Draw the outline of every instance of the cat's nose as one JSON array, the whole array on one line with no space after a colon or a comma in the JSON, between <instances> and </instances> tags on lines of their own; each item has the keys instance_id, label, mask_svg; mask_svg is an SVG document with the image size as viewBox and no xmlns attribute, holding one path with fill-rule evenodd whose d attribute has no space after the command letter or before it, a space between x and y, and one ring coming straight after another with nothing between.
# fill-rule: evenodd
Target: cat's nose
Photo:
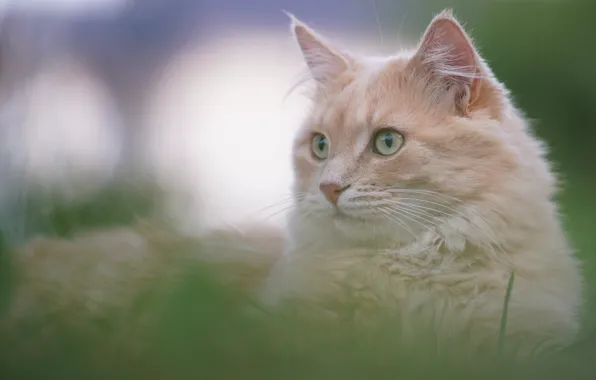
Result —
<instances>
[{"instance_id":1,"label":"cat's nose","mask_svg":"<svg viewBox=\"0 0 596 380\"><path fill-rule=\"evenodd\" d=\"M350 187L350 185L342 186L336 183L322 183L319 187L321 191L327 199L332 205L336 206L341 193L345 190Z\"/></svg>"}]
</instances>

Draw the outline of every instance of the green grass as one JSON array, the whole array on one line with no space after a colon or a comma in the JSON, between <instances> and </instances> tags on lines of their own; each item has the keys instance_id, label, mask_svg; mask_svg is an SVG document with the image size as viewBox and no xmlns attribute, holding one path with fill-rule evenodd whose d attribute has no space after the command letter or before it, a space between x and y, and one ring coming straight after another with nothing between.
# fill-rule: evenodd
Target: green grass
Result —
<instances>
[{"instance_id":1,"label":"green grass","mask_svg":"<svg viewBox=\"0 0 596 380\"><path fill-rule=\"evenodd\" d=\"M100 318L89 319L80 327L65 326L58 320L35 322L0 340L0 379L313 379L451 379L532 379L593 378L593 358L596 353L596 339L588 340L554 357L530 363L515 363L503 358L488 361L475 358L463 359L457 356L458 346L457 341L445 351L437 352L432 345L432 332L421 333L416 344L405 348L399 344L400 338L390 326L365 330L357 327L348 320L332 324L317 323L289 315L256 315L247 312L253 305L250 298L216 282L212 273L204 268L185 267L179 281L166 285L157 285L137 300L133 312L108 311ZM153 215L155 211L154 193L140 194L117 186L98 193L94 199L72 204L61 202L54 197L31 200L30 204L47 210L42 214L28 216L37 219L32 233L66 236L77 230L104 225L126 225L138 216ZM9 247L0 240L2 249L0 260L1 312L9 302L11 280ZM41 334L45 322L56 327L44 350L38 353L23 350ZM504 303L505 307L514 283L512 275ZM144 342L144 350L136 351L132 342ZM153 316L147 325L144 318L148 315ZM506 312L501 329L506 329Z\"/></svg>"},{"instance_id":2,"label":"green grass","mask_svg":"<svg viewBox=\"0 0 596 380\"><path fill-rule=\"evenodd\" d=\"M514 283L515 276L515 272L511 272L510 278L507 285L506 294L504 298L503 310L500 323L499 335L498 346L498 351L499 355L503 355L504 352L507 323L509 303L510 301Z\"/></svg>"}]
</instances>

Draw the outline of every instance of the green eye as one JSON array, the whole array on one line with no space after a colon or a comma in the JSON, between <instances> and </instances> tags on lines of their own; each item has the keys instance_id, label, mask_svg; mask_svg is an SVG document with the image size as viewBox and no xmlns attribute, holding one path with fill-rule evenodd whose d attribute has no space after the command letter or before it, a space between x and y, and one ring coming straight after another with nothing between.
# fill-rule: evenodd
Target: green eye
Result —
<instances>
[{"instance_id":1,"label":"green eye","mask_svg":"<svg viewBox=\"0 0 596 380\"><path fill-rule=\"evenodd\" d=\"M388 156L396 153L400 149L403 144L404 140L403 136L398 132L391 129L382 129L376 133L374 138L373 145L374 152L383 156Z\"/></svg>"},{"instance_id":2,"label":"green eye","mask_svg":"<svg viewBox=\"0 0 596 380\"><path fill-rule=\"evenodd\" d=\"M324 135L320 134L316 134L312 140L312 151L315 157L321 160L328 158L329 144L328 139Z\"/></svg>"}]
</instances>

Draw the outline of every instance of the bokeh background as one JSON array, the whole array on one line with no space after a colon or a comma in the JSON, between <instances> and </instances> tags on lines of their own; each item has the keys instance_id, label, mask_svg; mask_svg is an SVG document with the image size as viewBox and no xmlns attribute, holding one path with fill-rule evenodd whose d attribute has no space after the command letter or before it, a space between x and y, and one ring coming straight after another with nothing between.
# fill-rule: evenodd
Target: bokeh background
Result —
<instances>
[{"instance_id":1,"label":"bokeh background","mask_svg":"<svg viewBox=\"0 0 596 380\"><path fill-rule=\"evenodd\" d=\"M596 283L596 105L596 1L586 0L471 0L465 1L381 0L7 0L0 2L0 221L5 240L18 244L36 233L56 233L39 221L48 213L28 201L31 188L69 201L90 197L120 179L155 182L167 191L168 201L163 204L165 212L187 228L198 229L258 217L279 223L284 214L264 215L263 208L287 197L291 180L289 157L292 135L309 104L299 91L290 92L304 70L300 55L290 36L288 19L282 11L288 11L341 44L363 53L389 54L399 48L415 44L432 16L447 6L453 9L475 40L480 51L500 80L510 89L518 106L533 120L534 132L550 146L550 156L561 179L561 209L568 231L583 262L590 283ZM596 287L589 286L589 302L595 301Z\"/></svg>"}]
</instances>

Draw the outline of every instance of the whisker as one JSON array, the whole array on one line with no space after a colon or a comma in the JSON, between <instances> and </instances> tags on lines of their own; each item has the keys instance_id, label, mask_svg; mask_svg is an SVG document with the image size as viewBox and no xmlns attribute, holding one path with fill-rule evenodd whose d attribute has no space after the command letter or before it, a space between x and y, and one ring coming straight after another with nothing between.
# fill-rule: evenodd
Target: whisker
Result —
<instances>
[{"instance_id":1,"label":"whisker","mask_svg":"<svg viewBox=\"0 0 596 380\"><path fill-rule=\"evenodd\" d=\"M490 243L505 253L505 249L498 241L496 236L488 224L484 221L484 217L478 212L472 209L468 209L478 220L484 222L485 228L468 220L468 216L461 211L453 207L450 203L464 204L462 201L456 198L429 190L417 189L390 189L385 191L390 193L416 195L429 195L442 202L442 203L437 202L419 197L411 198L400 198L400 201L415 201L429 205L433 205L438 207L431 207L403 202L396 201L392 201L392 203L400 205L400 207L406 207L411 213L413 208L417 209L419 213L421 209L431 211L443 215L451 217L460 221L465 225L474 228L488 238ZM447 203L446 199L450 200Z\"/></svg>"},{"instance_id":2,"label":"whisker","mask_svg":"<svg viewBox=\"0 0 596 380\"><path fill-rule=\"evenodd\" d=\"M426 210L430 210L438 212L438 210L426 207L419 207L422 209L418 209L418 207L414 208L414 206L418 206L419 205L414 205L402 202L391 200L388 201L392 203L397 203L402 207L404 207L424 216L429 218L436 219L437 219L436 215L434 215L428 211L424 211L426 208ZM452 214L444 213L446 215L450 215Z\"/></svg>"},{"instance_id":3,"label":"whisker","mask_svg":"<svg viewBox=\"0 0 596 380\"><path fill-rule=\"evenodd\" d=\"M393 215L390 208L388 208L382 207L378 209L391 221L396 222L401 227L411 234L414 239L416 239L417 235L411 230L407 224L400 219L399 220L399 215Z\"/></svg>"},{"instance_id":4,"label":"whisker","mask_svg":"<svg viewBox=\"0 0 596 380\"><path fill-rule=\"evenodd\" d=\"M393 209L389 209L392 215L404 217L414 221L423 226L425 230L432 232L440 239L437 242L435 238L433 241L429 242L428 247L424 249L426 249L432 245L434 245L438 248L442 242L446 239L436 230L434 230L428 226L419 221L415 217L409 216L404 214L404 210ZM418 236L414 235L414 241L418 240ZM427 220L421 219L425 222ZM407 226L406 228L411 231Z\"/></svg>"},{"instance_id":5,"label":"whisker","mask_svg":"<svg viewBox=\"0 0 596 380\"><path fill-rule=\"evenodd\" d=\"M436 202L420 198L399 198L399 201L414 201L421 202L438 206L445 208L447 210L452 211L455 215L446 212L435 208L425 207L429 210L435 211L444 215L454 216L464 223L470 223L457 215L464 215L461 210L458 210L450 206ZM407 204L412 205L411 202ZM419 206L423 208L425 206ZM415 205L418 206L420 205Z\"/></svg>"},{"instance_id":6,"label":"whisker","mask_svg":"<svg viewBox=\"0 0 596 380\"><path fill-rule=\"evenodd\" d=\"M460 215L460 211L454 208L450 207L444 205L439 203L418 198L401 198L400 196L399 200L391 200L391 202L395 202L401 205L415 206L426 210L433 211L440 214L448 216L452 216L459 219L463 222L467 223L467 221L456 215ZM412 201L421 202L438 206L444 207L448 210L452 211L455 215L451 213L430 207L427 207L403 201Z\"/></svg>"},{"instance_id":7,"label":"whisker","mask_svg":"<svg viewBox=\"0 0 596 380\"><path fill-rule=\"evenodd\" d=\"M480 226L466 219L464 214L462 212L452 208L450 208L455 214L448 213L431 207L427 207L420 205L409 203L401 203L398 201L391 201L397 203L404 207L408 207L410 210L415 209L422 209L436 212L441 214L458 220L466 225L476 229L479 232L489 239L489 243L499 249L502 253L506 255L506 252L503 246L498 241L496 236L488 224L488 231ZM414 198L401 198L401 200L409 200L420 201L424 202L426 200ZM477 216L482 220L484 219L478 214ZM433 204L437 204L435 202L427 201Z\"/></svg>"},{"instance_id":8,"label":"whisker","mask_svg":"<svg viewBox=\"0 0 596 380\"><path fill-rule=\"evenodd\" d=\"M422 226L424 230L432 232L437 235L443 239L443 236L439 233L440 227L437 223L426 218L422 217L418 214L414 213L412 210L408 210L404 208L398 207L394 207L392 210L396 213L398 213L403 216L413 221ZM431 227L437 228L435 229Z\"/></svg>"},{"instance_id":9,"label":"whisker","mask_svg":"<svg viewBox=\"0 0 596 380\"><path fill-rule=\"evenodd\" d=\"M445 194L430 190L420 189L387 189L386 191L390 193L418 194L422 194L435 197L436 198L447 203L466 204L463 201L455 197Z\"/></svg>"},{"instance_id":10,"label":"whisker","mask_svg":"<svg viewBox=\"0 0 596 380\"><path fill-rule=\"evenodd\" d=\"M379 33L380 37L381 46L384 50L385 46L384 35L382 30L382 26L380 20L380 16L376 5L376 1L375 0L371 0L372 5L375 15Z\"/></svg>"},{"instance_id":11,"label":"whisker","mask_svg":"<svg viewBox=\"0 0 596 380\"><path fill-rule=\"evenodd\" d=\"M273 218L278 215L290 210L294 208L294 205L290 205L290 206L285 207L273 213L268 215L261 218L260 219L264 221L266 221Z\"/></svg>"},{"instance_id":12,"label":"whisker","mask_svg":"<svg viewBox=\"0 0 596 380\"><path fill-rule=\"evenodd\" d=\"M432 190L420 189L401 189L397 188L384 190L386 192L393 194L415 195L415 198L400 198L400 200L405 201L409 200L428 205L438 206L436 207L428 207L418 204L406 203L410 211L413 208L427 210L456 219L479 232L488 239L488 243L487 247L491 250L490 254L502 253L504 256L508 257L505 249L502 244L498 242L495 232L487 222L485 218L479 211L472 208L467 208L465 214L463 210L459 210L455 208L466 203L455 197ZM428 196L436 199L434 201L420 197L421 196ZM474 223L470 220L470 216L474 218ZM405 203L400 205L404 208Z\"/></svg>"},{"instance_id":13,"label":"whisker","mask_svg":"<svg viewBox=\"0 0 596 380\"><path fill-rule=\"evenodd\" d=\"M444 194L439 193L434 191L421 189L389 189L388 192L395 193L402 193L423 194L433 196L441 200L445 199L449 199L460 204L466 204L462 201L454 197ZM441 204L441 206L459 215L465 215L461 210L457 210L447 205ZM483 221L485 220L484 216L479 212L473 209L468 209L468 211L472 213L476 216ZM432 203L432 201L416 198L417 200L428 203ZM437 205L439 204L433 203Z\"/></svg>"},{"instance_id":14,"label":"whisker","mask_svg":"<svg viewBox=\"0 0 596 380\"><path fill-rule=\"evenodd\" d=\"M262 208L256 211L255 212L255 213L259 213L270 209L279 205L285 204L289 202L293 202L295 201L299 202L305 198L306 194L302 194L294 195L292 193L292 195L286 198L280 200Z\"/></svg>"},{"instance_id":15,"label":"whisker","mask_svg":"<svg viewBox=\"0 0 596 380\"><path fill-rule=\"evenodd\" d=\"M420 211L416 210L408 209L407 207L403 207L408 205L404 204L403 205L399 205L395 208L400 212L404 212L414 216L426 223L428 223L437 228L440 229L441 227L438 223L424 216ZM428 229L430 227L421 223L424 227Z\"/></svg>"},{"instance_id":16,"label":"whisker","mask_svg":"<svg viewBox=\"0 0 596 380\"><path fill-rule=\"evenodd\" d=\"M389 189L388 192L397 193L402 193L423 194L433 196L439 199L448 199L457 203L462 204L466 204L461 200L449 195L440 193L435 191L423 189ZM485 222L485 217L481 213L476 210L472 209L467 210L483 222ZM456 210L445 205L441 205L444 207L451 210L459 215L465 216L462 211ZM485 226L491 229L487 223ZM422 200L424 201L429 202L428 200Z\"/></svg>"},{"instance_id":17,"label":"whisker","mask_svg":"<svg viewBox=\"0 0 596 380\"><path fill-rule=\"evenodd\" d=\"M291 209L294 207L304 199L305 195L298 194L281 200L254 212L249 215L249 218L254 218L258 219L267 220L283 212ZM264 217L263 218L261 214L270 210L277 207L280 207L283 206L281 210L277 210L272 214Z\"/></svg>"}]
</instances>

